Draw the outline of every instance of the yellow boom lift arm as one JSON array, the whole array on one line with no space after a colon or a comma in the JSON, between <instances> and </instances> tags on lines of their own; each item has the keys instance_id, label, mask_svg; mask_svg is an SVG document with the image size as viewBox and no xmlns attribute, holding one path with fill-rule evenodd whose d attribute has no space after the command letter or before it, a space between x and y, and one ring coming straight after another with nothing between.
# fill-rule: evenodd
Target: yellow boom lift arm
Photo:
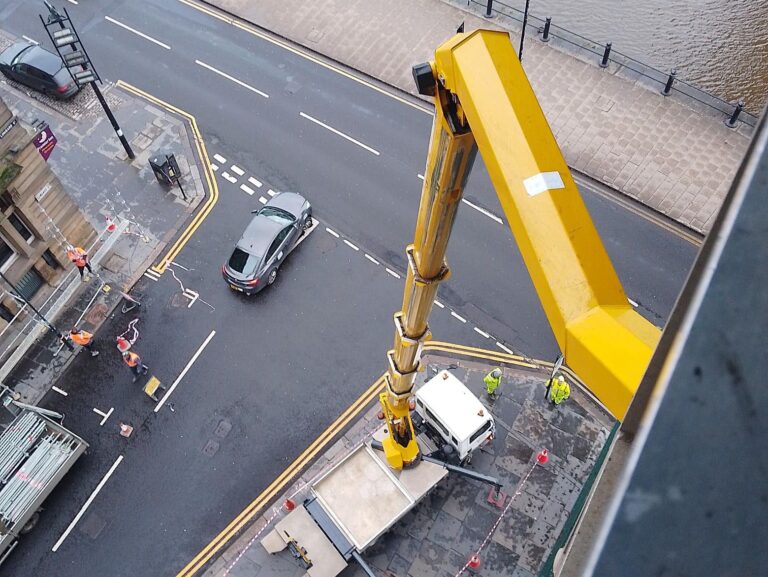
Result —
<instances>
[{"instance_id":1,"label":"yellow boom lift arm","mask_svg":"<svg viewBox=\"0 0 768 577\"><path fill-rule=\"evenodd\" d=\"M418 463L419 453L410 416L410 397L424 342L430 338L428 320L440 282L450 276L445 255L455 217L478 148L562 353L569 365L618 419L623 418L660 337L658 329L633 310L578 191L566 163L506 33L482 30L455 36L436 50L435 61L414 67L413 73L420 93L435 97L435 115L413 245L407 246L408 267L402 310L394 315L396 327L394 349L388 352L387 389L380 398L389 433L383 444L387 460L396 470Z\"/></svg>"}]
</instances>

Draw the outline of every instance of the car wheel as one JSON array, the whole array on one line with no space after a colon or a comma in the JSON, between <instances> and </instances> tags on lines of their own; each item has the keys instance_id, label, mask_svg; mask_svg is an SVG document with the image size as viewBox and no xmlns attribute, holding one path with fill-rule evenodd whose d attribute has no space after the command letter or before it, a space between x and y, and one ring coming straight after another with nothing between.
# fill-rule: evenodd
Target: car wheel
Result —
<instances>
[{"instance_id":1,"label":"car wheel","mask_svg":"<svg viewBox=\"0 0 768 577\"><path fill-rule=\"evenodd\" d=\"M268 276L267 281L267 285L269 285L273 284L277 276L277 269L273 269Z\"/></svg>"},{"instance_id":2,"label":"car wheel","mask_svg":"<svg viewBox=\"0 0 768 577\"><path fill-rule=\"evenodd\" d=\"M309 214L304 221L302 229L305 231L309 230L312 226L313 223L311 214Z\"/></svg>"}]
</instances>

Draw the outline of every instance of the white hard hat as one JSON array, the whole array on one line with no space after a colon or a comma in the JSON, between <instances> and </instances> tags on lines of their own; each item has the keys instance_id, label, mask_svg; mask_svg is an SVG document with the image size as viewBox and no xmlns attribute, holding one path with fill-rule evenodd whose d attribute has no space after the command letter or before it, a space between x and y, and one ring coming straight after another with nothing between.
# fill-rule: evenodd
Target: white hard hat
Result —
<instances>
[{"instance_id":1,"label":"white hard hat","mask_svg":"<svg viewBox=\"0 0 768 577\"><path fill-rule=\"evenodd\" d=\"M502 375L502 371L498 368L494 368L491 373L492 375L493 376L497 378L501 376Z\"/></svg>"}]
</instances>

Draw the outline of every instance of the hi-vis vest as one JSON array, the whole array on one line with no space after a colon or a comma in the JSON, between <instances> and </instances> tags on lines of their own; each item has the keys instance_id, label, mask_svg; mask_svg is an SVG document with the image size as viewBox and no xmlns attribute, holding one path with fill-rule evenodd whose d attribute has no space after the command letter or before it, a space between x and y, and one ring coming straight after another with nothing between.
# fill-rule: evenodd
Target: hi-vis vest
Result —
<instances>
[{"instance_id":1,"label":"hi-vis vest","mask_svg":"<svg viewBox=\"0 0 768 577\"><path fill-rule=\"evenodd\" d=\"M136 354L132 352L129 352L127 356L124 356L124 360L126 364L130 367L136 367L140 359L140 357Z\"/></svg>"},{"instance_id":2,"label":"hi-vis vest","mask_svg":"<svg viewBox=\"0 0 768 577\"><path fill-rule=\"evenodd\" d=\"M90 342L92 338L92 334L82 330L76 333L70 333L70 337L73 342L79 345L84 346Z\"/></svg>"},{"instance_id":3,"label":"hi-vis vest","mask_svg":"<svg viewBox=\"0 0 768 577\"><path fill-rule=\"evenodd\" d=\"M556 405L558 405L565 401L570 395L570 388L562 375L560 375L550 381L548 399Z\"/></svg>"}]
</instances>

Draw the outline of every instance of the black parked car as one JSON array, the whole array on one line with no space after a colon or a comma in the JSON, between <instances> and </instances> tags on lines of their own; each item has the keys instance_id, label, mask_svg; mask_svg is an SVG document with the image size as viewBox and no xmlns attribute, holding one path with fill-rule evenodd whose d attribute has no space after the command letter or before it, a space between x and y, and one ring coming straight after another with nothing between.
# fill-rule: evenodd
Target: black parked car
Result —
<instances>
[{"instance_id":1,"label":"black parked car","mask_svg":"<svg viewBox=\"0 0 768 577\"><path fill-rule=\"evenodd\" d=\"M12 45L0 54L0 70L6 77L50 96L61 99L67 99L78 92L79 88L72 78L69 71L65 68L61 59L56 55L30 42L21 42Z\"/></svg>"},{"instance_id":2,"label":"black parked car","mask_svg":"<svg viewBox=\"0 0 768 577\"><path fill-rule=\"evenodd\" d=\"M306 230L312 227L312 209L310 204L301 194L290 192L284 192L274 195L264 207L257 211L252 211L256 214L246 229L226 264L222 268L223 277L231 289L248 294L254 294L275 281L280 266Z\"/></svg>"}]
</instances>

